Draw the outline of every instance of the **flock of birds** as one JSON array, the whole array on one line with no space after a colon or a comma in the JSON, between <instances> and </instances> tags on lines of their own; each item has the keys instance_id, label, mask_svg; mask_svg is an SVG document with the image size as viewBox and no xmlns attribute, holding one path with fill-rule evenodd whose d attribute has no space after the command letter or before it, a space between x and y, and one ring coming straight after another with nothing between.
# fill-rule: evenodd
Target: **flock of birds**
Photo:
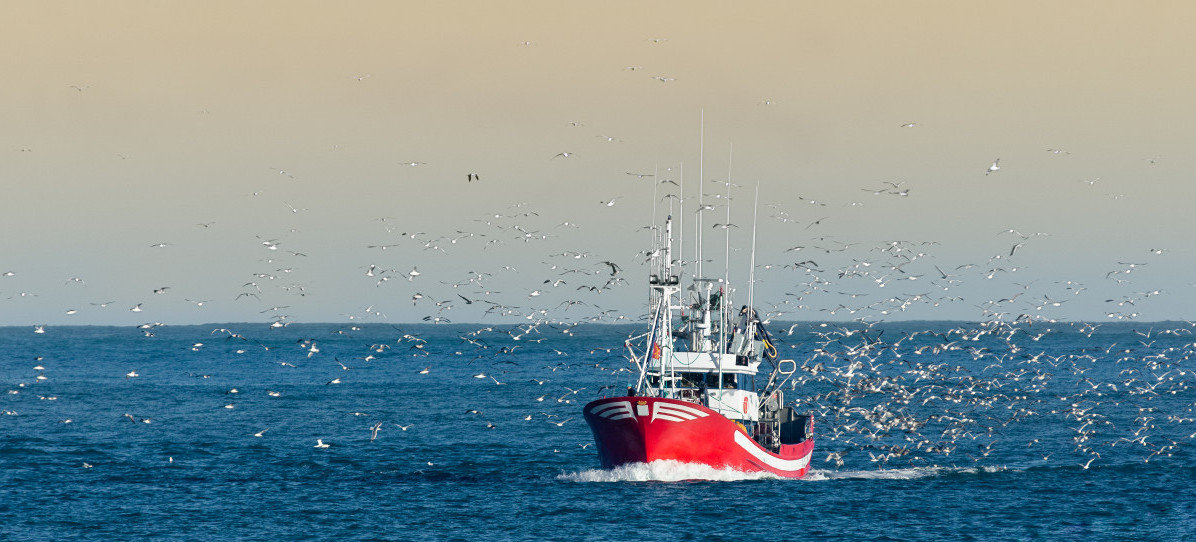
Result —
<instances>
[{"instance_id":1,"label":"flock of birds","mask_svg":"<svg viewBox=\"0 0 1196 542\"><path fill-rule=\"evenodd\" d=\"M824 461L839 467L854 456L855 465L906 466L965 464L1030 466L1072 464L1087 469L1094 464L1145 463L1173 456L1179 447L1196 439L1196 403L1191 390L1196 387L1196 372L1190 367L1196 356L1196 323L1184 322L1163 328L1138 329L1131 324L1055 323L1032 319L1016 322L994 319L975 325L923 330L907 326L897 334L889 333L881 323L833 327L806 326L798 332L814 347L789 385L788 396L817 414Z\"/></svg>"},{"instance_id":2,"label":"flock of birds","mask_svg":"<svg viewBox=\"0 0 1196 542\"><path fill-rule=\"evenodd\" d=\"M942 266L932 253L938 243L889 241L854 250L825 236L780 251L793 263L760 265L760 271L787 275L794 284L783 296L760 307L767 326L821 313L839 322L785 324L774 329L785 356L800 360L801 369L786 384L787 399L816 414L820 452L829 468L914 466L1002 461L1065 461L1086 468L1119 458L1147 462L1172 455L1184 443L1195 437L1196 407L1189 391L1196 383L1190 359L1196 355L1195 322L1164 328L1132 329L1134 304L1162 292L1151 290L1110 299L1109 323L1066 323L1050 318L1050 312L1089 289L1072 281L1053 283L1036 295L1020 284L1012 294L978 303L979 324L925 330L884 319L915 307L962 301L947 295L966 281L992 280L998 274L1015 272L1018 249L1045 235L1008 229L994 234L1010 247L983 265ZM340 386L351 369L388 360L417 360L416 375L439 374L447 364L457 369L453 374L524 395L530 386L510 386L509 374L530 374L538 393L515 400L539 407L520 420L561 428L574 421L584 400L625 389L632 377L619 343L570 354L569 342L584 326L641 321L597 304L610 291L629 287L624 269L649 258L646 251L620 263L585 251L567 250L546 254L541 265L546 269L527 290L503 297L496 287L516 277L517 269L505 265L493 271L471 271L456 280L430 282L422 264L399 267L378 261L359 265L359 279L395 298L386 288L406 287L412 306L425 311L424 324L446 324L451 311L470 306L485 324L450 326L461 331L450 338L411 326L391 341L336 348L344 358L325 352L329 339L305 338L287 347L269 334L292 325L284 304L266 303L266 286L284 273L261 274L233 299L254 298L268 318L244 331L229 323L188 344L195 353L218 347L247 358L282 355L280 367L319 363L333 373L322 385ZM497 242L534 243L576 226L562 222L550 230L532 225L539 214L520 206L480 221L491 230L448 238L399 231L406 244L370 245L379 254L408 256L479 241L484 248ZM335 331L338 342L354 336L366 323L386 322L386 315L371 305ZM52 372L38 356L32 379L12 383L8 395L39 394ZM1105 278L1118 287L1149 262L1120 262ZM509 420L494 420L472 406L464 412L463 424L474 418L485 429L501 429ZM385 428L410 429L419 421L374 423L361 427L372 443ZM146 323L135 326L150 341L167 323ZM822 295L842 302L818 310L806 304ZM264 252L279 251L285 240L258 239ZM136 424L151 424L154 416L126 413L123 417ZM603 385L567 388L564 384L597 378ZM325 450L338 443L316 436L310 446ZM53 337L54 326L36 325L32 334ZM140 367L121 372L125 381L143 378ZM305 293L280 284L275 291L301 298ZM783 223L797 222L778 208L771 217ZM891 182L882 193L902 196L903 187ZM150 295L172 296L173 286L158 286ZM899 293L916 283L927 293ZM250 436L265 439L270 428L260 428ZM560 362L531 367L546 357ZM823 262L798 257L804 250ZM2 280L14 280L19 274L8 271ZM236 387L223 392L231 398L240 392ZM385 232L397 231L381 220Z\"/></svg>"}]
</instances>

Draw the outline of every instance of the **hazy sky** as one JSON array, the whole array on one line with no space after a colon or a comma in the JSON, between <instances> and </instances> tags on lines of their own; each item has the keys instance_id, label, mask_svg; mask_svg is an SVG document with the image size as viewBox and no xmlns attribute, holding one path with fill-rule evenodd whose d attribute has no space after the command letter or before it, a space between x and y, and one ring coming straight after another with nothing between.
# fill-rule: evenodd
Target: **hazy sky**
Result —
<instances>
[{"instance_id":1,"label":"hazy sky","mask_svg":"<svg viewBox=\"0 0 1196 542\"><path fill-rule=\"evenodd\" d=\"M417 321L432 315L455 321L502 321L492 304L511 306L508 322L539 316L572 319L603 311L637 317L645 297L643 257L654 204L684 181L686 198L705 190L707 256L721 270L726 216L724 179L739 184L731 192L732 280L744 292L754 187L760 186L758 299L780 304L777 319L985 319L995 312L1098 321L1195 318L1193 264L1191 127L1196 125L1196 36L1191 31L1192 3L1007 2L982 8L967 2L150 2L4 2L0 12L9 23L0 37L0 183L0 325L261 322ZM697 200L674 210L690 238ZM623 267L615 285L603 260Z\"/></svg>"}]
</instances>

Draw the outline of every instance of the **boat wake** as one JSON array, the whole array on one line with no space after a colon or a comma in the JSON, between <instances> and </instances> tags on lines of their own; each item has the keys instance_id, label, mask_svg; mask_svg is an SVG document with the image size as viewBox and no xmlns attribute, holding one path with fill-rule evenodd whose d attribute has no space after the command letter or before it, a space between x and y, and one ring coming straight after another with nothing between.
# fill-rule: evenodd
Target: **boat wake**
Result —
<instances>
[{"instance_id":1,"label":"boat wake","mask_svg":"<svg viewBox=\"0 0 1196 542\"><path fill-rule=\"evenodd\" d=\"M593 469L572 473L563 473L556 479L577 482L621 482L662 481L666 482L687 481L735 481L769 479L784 479L767 472L746 472L729 469L717 469L705 464L687 463L669 460L660 460L647 463L632 463L609 469Z\"/></svg>"},{"instance_id":2,"label":"boat wake","mask_svg":"<svg viewBox=\"0 0 1196 542\"><path fill-rule=\"evenodd\" d=\"M575 482L704 481L785 480L791 480L766 472L746 472L729 469L718 469L702 464L660 460L647 463L633 463L610 469L592 469L558 475L556 479ZM811 469L802 480L811 481L850 480L910 480L951 475L965 475L1006 471L1006 467L958 467L929 466L892 469L838 471Z\"/></svg>"},{"instance_id":3,"label":"boat wake","mask_svg":"<svg viewBox=\"0 0 1196 542\"><path fill-rule=\"evenodd\" d=\"M929 466L892 469L840 471L811 469L804 479L810 481L843 480L910 480L956 474L971 474L1001 472L1007 469L1003 467L949 467Z\"/></svg>"}]
</instances>

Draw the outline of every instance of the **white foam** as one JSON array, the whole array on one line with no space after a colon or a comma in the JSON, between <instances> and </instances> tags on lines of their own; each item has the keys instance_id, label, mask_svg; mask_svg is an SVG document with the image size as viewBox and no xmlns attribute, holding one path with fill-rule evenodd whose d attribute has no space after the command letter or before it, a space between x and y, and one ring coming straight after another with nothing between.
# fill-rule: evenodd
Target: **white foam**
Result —
<instances>
[{"instance_id":1,"label":"white foam","mask_svg":"<svg viewBox=\"0 0 1196 542\"><path fill-rule=\"evenodd\" d=\"M842 471L811 469L803 480L814 481L851 479L890 480L908 480L940 476L947 474L975 474L981 472L989 473L1005 471L1006 467L950 467L928 466L926 467L916 467L889 469Z\"/></svg>"},{"instance_id":2,"label":"white foam","mask_svg":"<svg viewBox=\"0 0 1196 542\"><path fill-rule=\"evenodd\" d=\"M594 469L571 473L563 473L556 479L579 482L616 482L639 481L663 481L668 482L697 480L710 481L734 481L768 479L779 479L776 475L766 472L746 472L730 469L717 469L704 464L686 463L669 460L659 460L646 463L633 463L609 469Z\"/></svg>"}]
</instances>

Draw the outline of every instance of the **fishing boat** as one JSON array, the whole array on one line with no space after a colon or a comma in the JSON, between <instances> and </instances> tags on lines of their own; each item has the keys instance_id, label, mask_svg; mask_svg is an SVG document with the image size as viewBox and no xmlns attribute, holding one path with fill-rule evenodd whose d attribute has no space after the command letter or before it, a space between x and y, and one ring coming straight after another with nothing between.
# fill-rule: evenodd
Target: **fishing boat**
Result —
<instances>
[{"instance_id":1,"label":"fishing boat","mask_svg":"<svg viewBox=\"0 0 1196 542\"><path fill-rule=\"evenodd\" d=\"M733 309L728 278L702 278L699 255L696 273L683 282L682 265L673 258L673 231L671 215L662 227L653 227L654 249L650 251L649 302L650 327L646 333L628 340L629 359L638 375L625 396L601 398L587 404L582 413L592 431L601 465L605 468L667 460L746 472L767 472L781 477L800 478L807 473L814 444L812 417L785 403L782 388L797 369L794 361L779 359L773 340L751 304L751 282L748 304Z\"/></svg>"}]
</instances>

